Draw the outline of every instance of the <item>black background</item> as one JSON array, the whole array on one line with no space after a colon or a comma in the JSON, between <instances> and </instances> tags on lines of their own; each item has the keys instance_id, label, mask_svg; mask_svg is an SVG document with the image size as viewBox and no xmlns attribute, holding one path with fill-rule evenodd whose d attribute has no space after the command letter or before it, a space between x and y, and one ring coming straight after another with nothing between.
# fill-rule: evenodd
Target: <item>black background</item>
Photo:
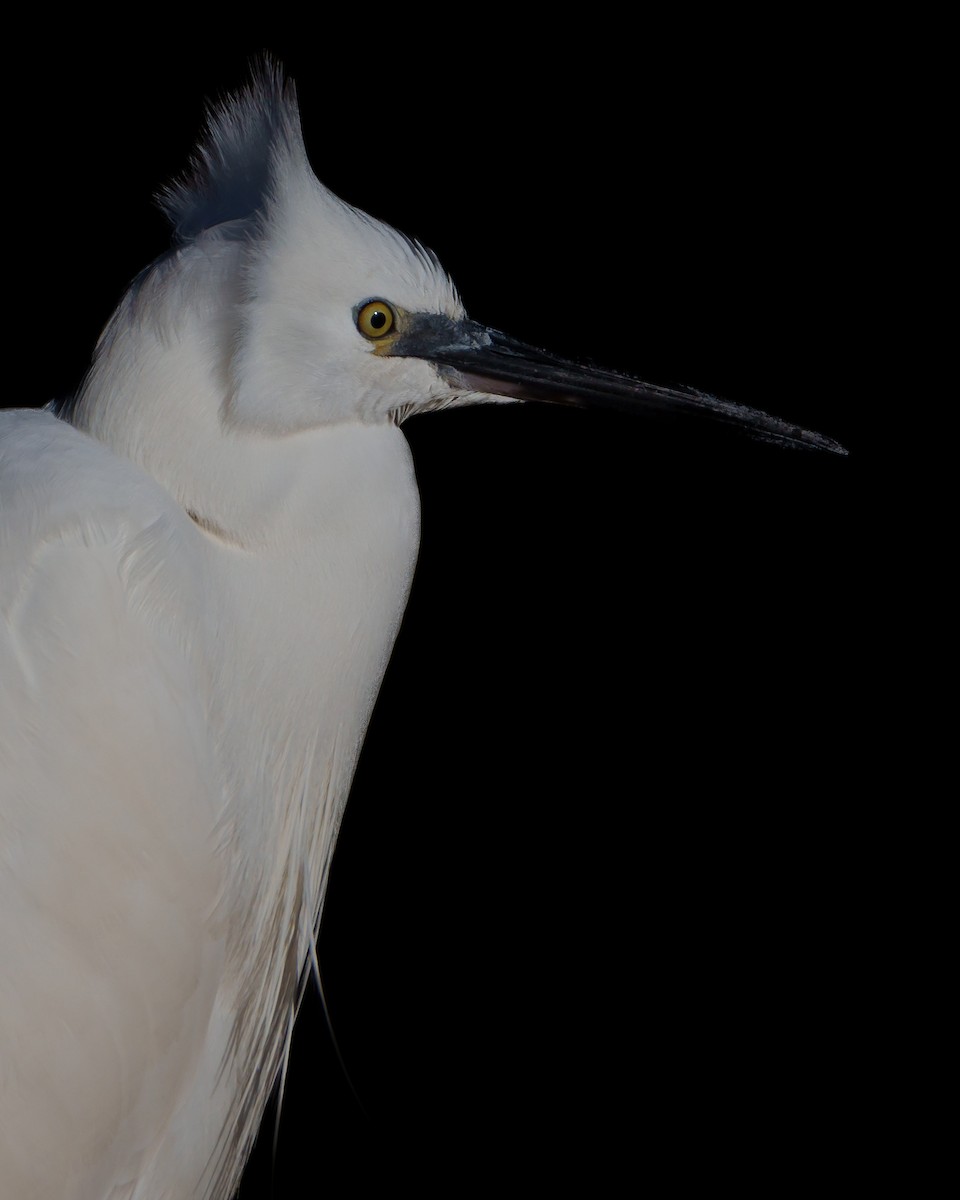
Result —
<instances>
[{"instance_id":1,"label":"black background","mask_svg":"<svg viewBox=\"0 0 960 1200\"><path fill-rule=\"evenodd\" d=\"M850 1137L865 1066L858 865L865 853L855 732L864 545L872 505L864 484L866 415L847 315L856 300L850 257L857 230L847 200L854 122L831 38L786 13L767 28L680 11L634 24L549 20L523 35L493 11L417 27L408 11L342 13L343 27L278 37L254 31L225 45L187 32L120 33L121 47L96 40L102 31L21 47L22 107L6 149L19 194L6 235L17 282L7 350L28 368L13 403L40 404L77 387L99 331L130 278L166 246L166 230L150 196L182 169L202 119L204 98L241 84L251 54L270 48L298 80L306 139L317 174L339 195L430 245L456 280L471 316L535 344L657 381L684 383L765 409L836 437L852 450L848 460L743 442L719 432L530 405L428 415L408 423L424 506L422 551L410 605L369 733L337 850L319 948L331 1018L361 1108L338 1065L312 990L298 1025L275 1163L267 1133L251 1161L241 1198L300 1195L300 1171L328 1195L349 1195L364 1182L457 1194L479 1181L611 1191L615 1180L810 1180Z\"/></svg>"}]
</instances>

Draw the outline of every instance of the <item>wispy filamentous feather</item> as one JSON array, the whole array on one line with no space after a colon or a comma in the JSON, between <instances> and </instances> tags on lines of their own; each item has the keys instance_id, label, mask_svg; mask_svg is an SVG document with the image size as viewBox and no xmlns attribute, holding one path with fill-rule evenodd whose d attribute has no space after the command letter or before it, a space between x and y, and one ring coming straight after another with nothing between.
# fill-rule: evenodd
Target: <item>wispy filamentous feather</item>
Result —
<instances>
[{"instance_id":1,"label":"wispy filamentous feather","mask_svg":"<svg viewBox=\"0 0 960 1200\"><path fill-rule=\"evenodd\" d=\"M306 160L294 83L285 79L279 66L266 56L255 65L251 82L241 93L208 109L207 130L184 176L163 190L157 200L174 227L175 237L182 244L192 241L204 231L222 223L253 217L265 207L274 183L275 168L279 161L294 156Z\"/></svg>"}]
</instances>

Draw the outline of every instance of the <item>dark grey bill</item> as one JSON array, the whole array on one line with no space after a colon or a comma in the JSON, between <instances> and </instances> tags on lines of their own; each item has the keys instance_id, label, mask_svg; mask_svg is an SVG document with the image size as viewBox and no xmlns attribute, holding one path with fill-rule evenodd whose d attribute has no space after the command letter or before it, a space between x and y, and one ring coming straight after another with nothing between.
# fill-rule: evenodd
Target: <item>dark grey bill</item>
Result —
<instances>
[{"instance_id":1,"label":"dark grey bill","mask_svg":"<svg viewBox=\"0 0 960 1200\"><path fill-rule=\"evenodd\" d=\"M522 400L530 400L584 407L605 407L632 413L689 414L734 427L760 440L847 455L847 450L837 441L764 412L692 389L655 385L612 372L581 366L468 320L458 321L436 314L419 314L408 318L408 327L389 352L394 355L422 357L439 365L445 378L456 387Z\"/></svg>"}]
</instances>

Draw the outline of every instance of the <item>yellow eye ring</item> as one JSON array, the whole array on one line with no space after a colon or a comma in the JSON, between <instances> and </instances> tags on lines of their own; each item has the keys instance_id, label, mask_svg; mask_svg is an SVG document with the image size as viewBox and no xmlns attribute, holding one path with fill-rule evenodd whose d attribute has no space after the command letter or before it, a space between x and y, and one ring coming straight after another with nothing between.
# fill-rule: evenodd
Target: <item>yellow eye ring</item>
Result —
<instances>
[{"instance_id":1,"label":"yellow eye ring","mask_svg":"<svg viewBox=\"0 0 960 1200\"><path fill-rule=\"evenodd\" d=\"M395 314L390 305L381 300L371 300L361 306L356 317L356 324L360 333L369 339L375 340L382 338L391 332L395 324Z\"/></svg>"}]
</instances>

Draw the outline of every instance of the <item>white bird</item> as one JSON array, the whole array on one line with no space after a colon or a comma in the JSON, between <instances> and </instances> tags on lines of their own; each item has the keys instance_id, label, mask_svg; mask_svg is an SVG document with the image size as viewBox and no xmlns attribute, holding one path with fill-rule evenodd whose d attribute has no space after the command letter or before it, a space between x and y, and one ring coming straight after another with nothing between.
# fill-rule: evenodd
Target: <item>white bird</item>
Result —
<instances>
[{"instance_id":1,"label":"white bird","mask_svg":"<svg viewBox=\"0 0 960 1200\"><path fill-rule=\"evenodd\" d=\"M295 95L276 70L264 67L247 90L214 112L190 174L163 198L176 232L175 247L136 278L100 339L91 371L75 399L59 411L8 413L0 423L0 766L0 1179L10 1200L225 1200L235 1192L273 1084L285 1062L305 968L312 960L331 856L361 743L407 599L419 543L419 497L401 421L411 414L467 403L526 399L690 411L777 441L842 452L832 440L727 401L578 368L469 321L451 282L429 251L332 196L313 176L304 150Z\"/></svg>"}]
</instances>

